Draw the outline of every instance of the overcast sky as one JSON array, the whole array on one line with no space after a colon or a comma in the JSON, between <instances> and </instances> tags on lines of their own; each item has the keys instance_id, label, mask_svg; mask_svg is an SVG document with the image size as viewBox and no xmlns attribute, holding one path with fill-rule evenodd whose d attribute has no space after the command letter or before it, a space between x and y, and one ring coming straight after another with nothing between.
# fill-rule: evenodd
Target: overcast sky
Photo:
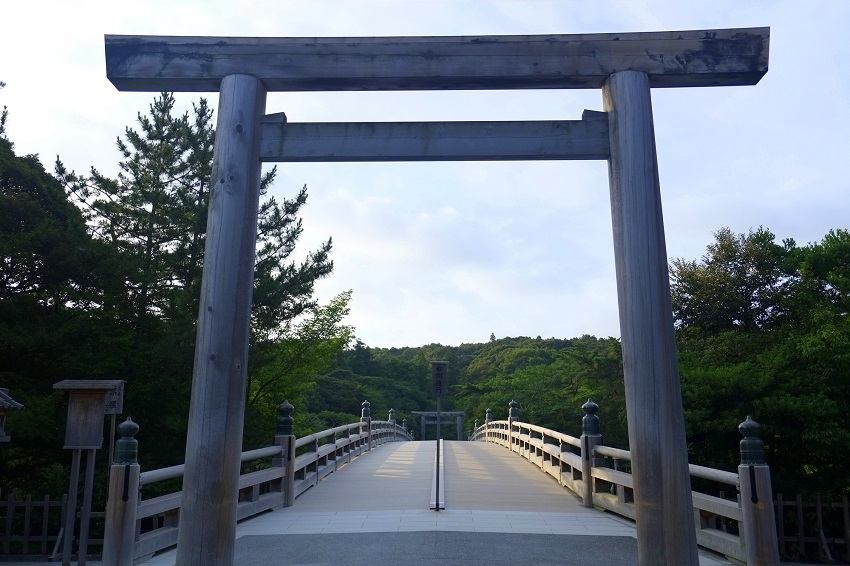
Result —
<instances>
[{"instance_id":1,"label":"overcast sky","mask_svg":"<svg viewBox=\"0 0 850 566\"><path fill-rule=\"evenodd\" d=\"M10 109L7 131L19 154L38 153L49 171L58 154L69 169L85 172L91 166L114 176L119 158L114 141L152 101L153 93L120 93L105 79L103 34L320 37L418 35L551 34L770 27L770 70L757 86L652 91L668 256L698 259L721 226L740 233L761 226L801 244L820 240L831 229L848 228L850 97L850 2L806 0L616 1L525 0L286 0L262 1L178 0L90 1L3 0L0 34L0 103ZM494 335L568 338L582 335L619 336L607 174L605 162L280 164L274 195L292 195L305 183L310 190L300 251L304 254L332 235L335 273L316 288L322 302L344 290L354 289L350 322L367 345L384 347L481 342ZM579 119L583 109L602 110L601 92L594 90L395 93L270 93L266 112L286 112L290 122ZM177 94L181 108L189 108L198 94Z\"/></svg>"}]
</instances>

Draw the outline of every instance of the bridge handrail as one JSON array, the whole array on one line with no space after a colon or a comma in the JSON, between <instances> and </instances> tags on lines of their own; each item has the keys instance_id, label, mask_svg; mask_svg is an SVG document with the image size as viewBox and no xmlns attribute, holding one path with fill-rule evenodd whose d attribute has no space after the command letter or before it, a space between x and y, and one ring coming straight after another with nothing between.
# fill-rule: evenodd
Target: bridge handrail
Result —
<instances>
[{"instance_id":1,"label":"bridge handrail","mask_svg":"<svg viewBox=\"0 0 850 566\"><path fill-rule=\"evenodd\" d=\"M251 463L248 471L240 475L237 514L239 520L270 510L292 505L295 499L328 475L354 459L387 442L413 440L409 432L394 421L374 420L370 418L317 432L297 439L292 435L277 435L273 445L242 452L241 463ZM123 553L127 561L134 561L176 544L182 495L180 490L144 500L138 490L137 496L123 499L128 503L121 503L121 496L110 497L106 516L119 514L136 526L133 533L112 531L108 524L104 539L104 557ZM142 472L134 465L136 477L131 483L139 488L163 481L180 477L184 474L185 466L181 464ZM110 493L120 493L128 479L124 469L127 464L114 464L110 482ZM156 516L153 529L141 533L142 521ZM288 446L292 446L292 457L288 458ZM287 461L293 462L287 470ZM295 449L302 453L296 457ZM114 519L108 523L121 523Z\"/></svg>"},{"instance_id":2,"label":"bridge handrail","mask_svg":"<svg viewBox=\"0 0 850 566\"><path fill-rule=\"evenodd\" d=\"M631 456L630 451L620 449L601 445L597 445L593 450L595 455L596 454L609 457L619 460L631 461Z\"/></svg>"},{"instance_id":3,"label":"bridge handrail","mask_svg":"<svg viewBox=\"0 0 850 566\"><path fill-rule=\"evenodd\" d=\"M185 464L181 464L147 471L140 473L140 486L147 485L161 481L177 478L182 476L185 470ZM266 447L242 452L240 461L243 462L270 457L279 456L282 449L279 445Z\"/></svg>"},{"instance_id":4,"label":"bridge handrail","mask_svg":"<svg viewBox=\"0 0 850 566\"><path fill-rule=\"evenodd\" d=\"M584 442L587 437L576 438L547 428L516 420L492 420L474 429L469 440L494 442L522 456L584 500L586 505L598 507L635 520L633 484L629 467L622 464L631 462L631 451L604 445ZM726 520L739 521L741 534L747 529L741 501L739 474L689 463L690 475L736 488L736 500L731 500L692 490L698 544L743 562L747 561L747 551L743 538L727 532L721 528ZM561 446L549 443L547 439L556 440ZM576 453L568 447L576 447L580 453ZM595 434L596 441L601 441L601 436Z\"/></svg>"},{"instance_id":5,"label":"bridge handrail","mask_svg":"<svg viewBox=\"0 0 850 566\"><path fill-rule=\"evenodd\" d=\"M717 469L693 464L689 464L689 471L691 476L709 480L724 484L733 486L737 488L739 484L739 477L737 473L725 471ZM607 456L619 460L631 461L631 456L630 451L615 448L602 445L598 445L593 449L594 455Z\"/></svg>"}]
</instances>

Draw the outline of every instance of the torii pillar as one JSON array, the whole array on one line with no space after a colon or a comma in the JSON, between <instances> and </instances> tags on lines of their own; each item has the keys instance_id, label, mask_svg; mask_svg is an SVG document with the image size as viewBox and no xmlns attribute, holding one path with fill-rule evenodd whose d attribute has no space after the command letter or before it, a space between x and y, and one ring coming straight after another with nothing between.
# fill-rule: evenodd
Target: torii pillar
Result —
<instances>
[{"instance_id":1,"label":"torii pillar","mask_svg":"<svg viewBox=\"0 0 850 566\"><path fill-rule=\"evenodd\" d=\"M640 564L698 564L696 537L692 519L682 515L682 509L692 509L692 500L674 330L649 84L648 75L638 71L623 71L611 75L603 86L604 109L608 115L611 155L608 162L618 299L625 381L629 443L633 465L632 473L636 520L644 535L652 532L653 543L639 546ZM678 521L685 523L688 529L675 525Z\"/></svg>"},{"instance_id":2,"label":"torii pillar","mask_svg":"<svg viewBox=\"0 0 850 566\"><path fill-rule=\"evenodd\" d=\"M199 313L177 549L177 565L232 564L236 520L241 456L256 239L261 173L261 164L258 156L260 123L265 111L266 91L262 82L253 76L233 74L222 77L220 91Z\"/></svg>"},{"instance_id":3,"label":"torii pillar","mask_svg":"<svg viewBox=\"0 0 850 566\"><path fill-rule=\"evenodd\" d=\"M616 271L634 488L639 563L644 566L663 564L698 565L668 274L649 88L754 85L768 70L769 28L736 29L640 33L526 36L341 38L264 38L106 36L107 77L121 91L221 92L186 459L177 566L231 566L233 559L256 225L261 161L295 162L608 159ZM314 124L289 123L283 115L263 116L266 91L461 90L541 89L602 88L605 112L586 112L580 121L461 122Z\"/></svg>"}]
</instances>

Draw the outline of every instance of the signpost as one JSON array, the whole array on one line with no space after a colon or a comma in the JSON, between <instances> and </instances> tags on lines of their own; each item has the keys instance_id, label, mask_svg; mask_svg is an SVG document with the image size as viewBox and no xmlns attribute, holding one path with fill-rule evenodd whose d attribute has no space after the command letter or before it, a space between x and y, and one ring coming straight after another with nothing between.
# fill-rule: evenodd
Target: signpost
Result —
<instances>
[{"instance_id":1,"label":"signpost","mask_svg":"<svg viewBox=\"0 0 850 566\"><path fill-rule=\"evenodd\" d=\"M109 411L121 410L123 403L123 380L64 380L54 384L53 388L69 391L69 398L64 449L73 449L68 508L65 513L65 528L63 544L63 566L70 566L77 510L78 487L82 452L86 450L86 474L81 512L77 564L83 566L86 562L94 478L94 467L96 450L102 448L103 418Z\"/></svg>"},{"instance_id":2,"label":"signpost","mask_svg":"<svg viewBox=\"0 0 850 566\"><path fill-rule=\"evenodd\" d=\"M110 470L113 463L114 457L116 422L116 415L123 413L123 404L124 384L124 380L116 380L114 388L106 392L105 403L105 414L111 416L110 427L109 458L108 459L108 470Z\"/></svg>"},{"instance_id":3,"label":"signpost","mask_svg":"<svg viewBox=\"0 0 850 566\"><path fill-rule=\"evenodd\" d=\"M437 430L436 441L437 445L436 452L436 463L435 474L436 482L435 511L439 512L440 506L440 498L439 494L440 478L440 451L441 429L441 399L444 393L448 362L444 361L432 361L432 389L437 402Z\"/></svg>"}]
</instances>

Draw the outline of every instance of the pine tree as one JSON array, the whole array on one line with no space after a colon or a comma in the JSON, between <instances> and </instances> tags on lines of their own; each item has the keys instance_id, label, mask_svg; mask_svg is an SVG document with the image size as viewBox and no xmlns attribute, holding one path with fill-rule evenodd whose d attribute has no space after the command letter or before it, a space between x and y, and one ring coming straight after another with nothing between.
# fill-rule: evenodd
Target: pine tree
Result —
<instances>
[{"instance_id":1,"label":"pine tree","mask_svg":"<svg viewBox=\"0 0 850 566\"><path fill-rule=\"evenodd\" d=\"M92 169L89 176L76 176L57 162L57 174L64 182L67 191L86 212L88 224L96 237L109 240L133 258L133 277L130 292L138 326L151 315L180 327L197 317L204 248L214 141L213 114L205 99L194 105L192 113L174 116L174 95L163 93L151 103L149 115L138 115L138 131L128 127L117 143L122 158L117 179L111 179ZM279 203L273 198L265 198L260 206L252 313L253 319L253 341L273 338L294 318L315 305L312 295L315 281L330 274L334 265L329 258L332 244L330 239L298 265L290 259L303 228L298 214L308 199L305 186L292 198ZM263 176L260 193L264 198L275 175L274 169Z\"/></svg>"},{"instance_id":2,"label":"pine tree","mask_svg":"<svg viewBox=\"0 0 850 566\"><path fill-rule=\"evenodd\" d=\"M128 381L126 397L134 399L134 414L157 423L156 430L146 429L158 439L147 441L159 445L156 455L164 465L181 461L183 447L173 441L185 433L199 303L215 134L212 110L203 98L190 111L176 116L174 96L164 92L153 100L147 115L138 114L137 129L128 127L116 143L121 156L118 176L114 180L92 168L88 175L76 175L57 161L56 172L67 193L84 213L86 223L95 239L115 245L125 260L127 323L133 329L137 346L127 356L121 378ZM262 177L252 311L251 354L249 372L261 372L265 364L281 362L271 353L278 338L285 335L295 319L318 306L313 297L314 282L330 274L334 266L329 258L332 245L330 238L298 264L291 258L303 229L298 214L307 201L306 187L280 202L266 195L276 171L272 170Z\"/></svg>"}]
</instances>

